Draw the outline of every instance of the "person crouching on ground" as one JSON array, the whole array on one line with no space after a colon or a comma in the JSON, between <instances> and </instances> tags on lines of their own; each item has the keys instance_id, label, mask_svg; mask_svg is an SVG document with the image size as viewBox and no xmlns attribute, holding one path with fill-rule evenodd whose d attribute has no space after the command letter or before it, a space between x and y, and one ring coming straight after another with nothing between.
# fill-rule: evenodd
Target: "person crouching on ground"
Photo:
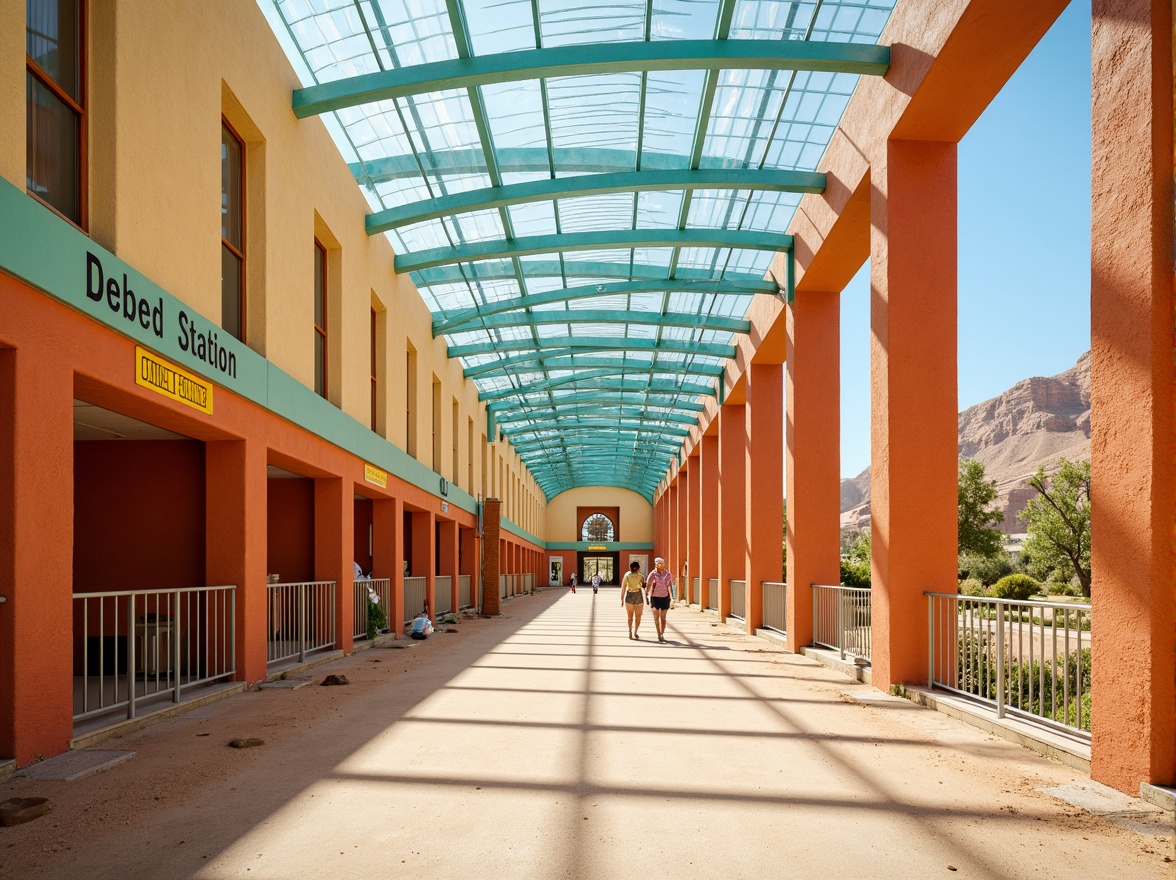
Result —
<instances>
[{"instance_id":1,"label":"person crouching on ground","mask_svg":"<svg viewBox=\"0 0 1176 880\"><path fill-rule=\"evenodd\" d=\"M665 643L664 633L666 625L666 615L671 603L673 584L673 576L666 570L664 559L659 557L655 559L656 570L647 578L650 600L659 642Z\"/></svg>"},{"instance_id":2,"label":"person crouching on ground","mask_svg":"<svg viewBox=\"0 0 1176 880\"><path fill-rule=\"evenodd\" d=\"M422 610L414 619L412 623L411 638L415 640L425 640L429 634L434 632L433 624L429 618L426 611Z\"/></svg>"},{"instance_id":3,"label":"person crouching on ground","mask_svg":"<svg viewBox=\"0 0 1176 880\"><path fill-rule=\"evenodd\" d=\"M634 560L629 567L630 571L625 576L622 583L621 598L622 604L626 611L630 639L639 640L638 630L641 620L645 599L644 591L645 582L640 573L640 564Z\"/></svg>"}]
</instances>

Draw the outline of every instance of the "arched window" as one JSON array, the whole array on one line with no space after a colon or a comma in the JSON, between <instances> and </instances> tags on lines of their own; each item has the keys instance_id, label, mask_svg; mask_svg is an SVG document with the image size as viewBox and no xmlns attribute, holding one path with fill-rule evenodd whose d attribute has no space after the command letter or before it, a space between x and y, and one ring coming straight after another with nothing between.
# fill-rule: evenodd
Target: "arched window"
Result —
<instances>
[{"instance_id":1,"label":"arched window","mask_svg":"<svg viewBox=\"0 0 1176 880\"><path fill-rule=\"evenodd\" d=\"M588 542L612 542L615 538L615 528L613 523L606 515L599 513L595 513L586 518L583 524L581 532L581 540Z\"/></svg>"}]
</instances>

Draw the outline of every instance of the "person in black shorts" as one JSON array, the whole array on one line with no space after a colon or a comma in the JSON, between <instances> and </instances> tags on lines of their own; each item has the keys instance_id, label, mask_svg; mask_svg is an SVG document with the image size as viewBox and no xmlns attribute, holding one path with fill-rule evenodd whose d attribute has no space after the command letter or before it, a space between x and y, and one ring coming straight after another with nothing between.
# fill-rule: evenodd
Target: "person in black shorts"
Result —
<instances>
[{"instance_id":1,"label":"person in black shorts","mask_svg":"<svg viewBox=\"0 0 1176 880\"><path fill-rule=\"evenodd\" d=\"M659 642L666 642L664 635L666 624L666 615L672 601L673 583L673 576L665 569L665 562L663 558L659 557L655 559L656 570L647 577L646 581Z\"/></svg>"}]
</instances>

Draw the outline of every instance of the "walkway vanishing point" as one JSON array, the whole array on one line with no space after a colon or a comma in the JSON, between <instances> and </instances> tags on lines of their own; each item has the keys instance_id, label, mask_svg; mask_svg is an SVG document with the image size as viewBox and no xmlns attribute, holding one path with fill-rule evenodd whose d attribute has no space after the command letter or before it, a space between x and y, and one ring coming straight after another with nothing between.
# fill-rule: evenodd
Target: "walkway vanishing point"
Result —
<instances>
[{"instance_id":1,"label":"walkway vanishing point","mask_svg":"<svg viewBox=\"0 0 1176 880\"><path fill-rule=\"evenodd\" d=\"M684 607L670 611L668 645L657 645L647 616L641 643L628 641L616 589L547 592L509 602L501 619L468 621L413 648L368 650L297 675L316 685L330 672L344 672L352 685L244 692L98 747L136 752L132 760L72 783L16 779L0 784L0 797L49 795L58 808L34 823L0 830L0 878L384 878L724 878L805 877L874 878L1171 878L1176 871L1172 842L1157 817L1136 817L1137 831L1077 809L1039 789L1090 782L1083 775L955 720L880 692ZM225 747L230 738L262 736L265 747L240 751Z\"/></svg>"}]
</instances>

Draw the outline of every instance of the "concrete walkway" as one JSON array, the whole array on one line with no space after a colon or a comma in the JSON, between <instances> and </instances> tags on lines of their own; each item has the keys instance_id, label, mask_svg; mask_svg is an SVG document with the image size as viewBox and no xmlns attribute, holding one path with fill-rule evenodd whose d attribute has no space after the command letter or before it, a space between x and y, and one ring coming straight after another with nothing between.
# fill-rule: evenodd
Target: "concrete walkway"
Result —
<instances>
[{"instance_id":1,"label":"concrete walkway","mask_svg":"<svg viewBox=\"0 0 1176 880\"><path fill-rule=\"evenodd\" d=\"M471 621L411 648L366 650L304 675L316 685L329 671L347 674L351 686L249 691L99 747L135 751L136 757L98 775L67 783L17 778L0 785L0 799L43 794L58 802L55 812L30 824L0 830L0 877L235 878L367 877L482 878L753 878L776 877L1165 878L1176 877L1170 828L1147 815L1133 817L1138 830L1078 810L1038 789L1087 781L1074 771L946 717L892 697L686 609L672 610L668 645L656 644L648 614L638 643L628 639L616 588L551 592L508 602L503 619ZM262 736L266 746L242 751L225 747L234 736Z\"/></svg>"}]
</instances>

